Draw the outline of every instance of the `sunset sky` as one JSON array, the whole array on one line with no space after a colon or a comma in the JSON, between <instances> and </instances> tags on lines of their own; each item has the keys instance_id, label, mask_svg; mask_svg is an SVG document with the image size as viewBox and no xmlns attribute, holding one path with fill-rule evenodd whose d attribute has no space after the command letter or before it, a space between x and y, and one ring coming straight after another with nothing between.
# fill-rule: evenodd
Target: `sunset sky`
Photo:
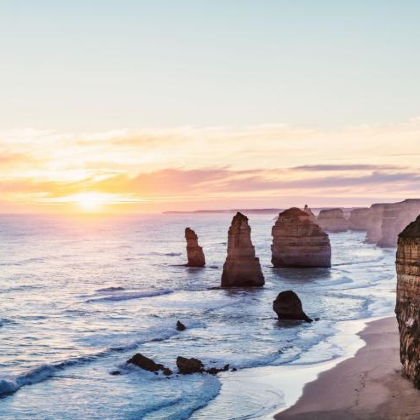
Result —
<instances>
[{"instance_id":1,"label":"sunset sky","mask_svg":"<svg viewBox=\"0 0 420 420\"><path fill-rule=\"evenodd\" d=\"M121 1L88 0L58 1L0 0L0 212L132 211L141 212L245 207L250 208L294 206L369 205L374 202L420 197L420 1L308 1L188 0Z\"/></svg>"}]
</instances>

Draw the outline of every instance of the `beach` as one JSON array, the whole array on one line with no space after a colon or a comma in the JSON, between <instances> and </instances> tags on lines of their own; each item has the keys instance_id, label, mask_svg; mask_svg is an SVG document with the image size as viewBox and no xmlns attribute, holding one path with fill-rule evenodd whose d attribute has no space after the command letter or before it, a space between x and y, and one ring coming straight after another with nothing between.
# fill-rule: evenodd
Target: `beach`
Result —
<instances>
[{"instance_id":1,"label":"beach","mask_svg":"<svg viewBox=\"0 0 420 420\"><path fill-rule=\"evenodd\" d=\"M276 420L303 419L319 420L340 419L420 419L420 392L407 380L403 378L401 365L399 359L399 339L397 322L393 316L370 322L359 335L367 344L357 352L355 356L340 363L329 371L321 373L316 380L306 385L302 396L296 404L275 416Z\"/></svg>"}]
</instances>

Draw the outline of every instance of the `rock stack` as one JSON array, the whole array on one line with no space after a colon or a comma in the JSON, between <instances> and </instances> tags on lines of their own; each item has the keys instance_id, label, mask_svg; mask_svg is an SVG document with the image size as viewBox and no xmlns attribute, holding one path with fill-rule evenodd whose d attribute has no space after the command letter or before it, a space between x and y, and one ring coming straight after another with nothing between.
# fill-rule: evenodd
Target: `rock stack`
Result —
<instances>
[{"instance_id":1,"label":"rock stack","mask_svg":"<svg viewBox=\"0 0 420 420\"><path fill-rule=\"evenodd\" d=\"M316 221L316 217L315 215L312 211L307 204L305 204L304 209L303 211L309 215L311 220L314 221Z\"/></svg>"},{"instance_id":2,"label":"rock stack","mask_svg":"<svg viewBox=\"0 0 420 420\"><path fill-rule=\"evenodd\" d=\"M399 234L396 265L397 273L397 297L395 310L398 322L400 335L400 358L406 376L413 382L416 387L420 389L420 216Z\"/></svg>"},{"instance_id":3,"label":"rock stack","mask_svg":"<svg viewBox=\"0 0 420 420\"><path fill-rule=\"evenodd\" d=\"M264 285L264 279L259 260L255 254L255 249L251 241L251 229L248 223L248 218L241 213L239 211L233 218L228 234L228 240L227 257L223 267L223 271L221 283L221 287L256 287Z\"/></svg>"},{"instance_id":4,"label":"rock stack","mask_svg":"<svg viewBox=\"0 0 420 420\"><path fill-rule=\"evenodd\" d=\"M272 263L274 267L331 267L331 248L328 235L313 221L308 213L297 208L291 208L281 213L272 229L273 242L271 247L272 253Z\"/></svg>"},{"instance_id":5,"label":"rock stack","mask_svg":"<svg viewBox=\"0 0 420 420\"><path fill-rule=\"evenodd\" d=\"M372 204L369 211L368 228L366 239L366 243L376 244L381 239L382 233L382 217L384 209L387 204L381 203Z\"/></svg>"},{"instance_id":6,"label":"rock stack","mask_svg":"<svg viewBox=\"0 0 420 420\"><path fill-rule=\"evenodd\" d=\"M279 320L301 320L309 323L314 321L306 315L303 310L301 300L295 292L289 290L281 292L273 303L273 309L276 313Z\"/></svg>"},{"instance_id":7,"label":"rock stack","mask_svg":"<svg viewBox=\"0 0 420 420\"><path fill-rule=\"evenodd\" d=\"M194 231L188 227L185 230L185 236L187 243L187 251L188 263L185 265L188 267L205 267L205 258L203 250L198 244L198 237Z\"/></svg>"},{"instance_id":8,"label":"rock stack","mask_svg":"<svg viewBox=\"0 0 420 420\"><path fill-rule=\"evenodd\" d=\"M350 213L349 224L349 228L350 230L359 231L367 231L368 229L370 218L369 220L370 213L370 209L368 208L355 208L357 209L353 209Z\"/></svg>"},{"instance_id":9,"label":"rock stack","mask_svg":"<svg viewBox=\"0 0 420 420\"><path fill-rule=\"evenodd\" d=\"M333 232L343 232L348 230L349 224L347 219L345 218L343 210L339 208L331 209L322 210L319 214L317 219L317 223L324 231Z\"/></svg>"},{"instance_id":10,"label":"rock stack","mask_svg":"<svg viewBox=\"0 0 420 420\"><path fill-rule=\"evenodd\" d=\"M420 214L420 200L416 199L410 199L397 203L393 203L385 205L382 215L381 232L381 237L377 243L379 246L386 247L393 247L397 245L398 237L399 233Z\"/></svg>"}]
</instances>

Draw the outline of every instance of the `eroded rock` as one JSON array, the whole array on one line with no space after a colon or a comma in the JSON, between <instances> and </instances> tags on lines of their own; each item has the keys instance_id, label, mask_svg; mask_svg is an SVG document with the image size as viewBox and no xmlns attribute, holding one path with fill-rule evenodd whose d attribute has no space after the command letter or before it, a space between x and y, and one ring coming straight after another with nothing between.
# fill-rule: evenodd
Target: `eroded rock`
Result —
<instances>
[{"instance_id":1,"label":"eroded rock","mask_svg":"<svg viewBox=\"0 0 420 420\"><path fill-rule=\"evenodd\" d=\"M420 215L416 220L406 227L403 232L399 235L396 264L397 276L397 295L395 312L396 312L399 327L400 337L400 359L406 376L416 387L420 389Z\"/></svg>"},{"instance_id":2,"label":"eroded rock","mask_svg":"<svg viewBox=\"0 0 420 420\"><path fill-rule=\"evenodd\" d=\"M202 247L198 243L198 237L194 231L188 227L185 230L185 236L187 243L187 255L188 261L186 265L189 267L205 267L205 258L204 253Z\"/></svg>"},{"instance_id":3,"label":"eroded rock","mask_svg":"<svg viewBox=\"0 0 420 420\"><path fill-rule=\"evenodd\" d=\"M349 223L349 228L350 230L359 231L367 231L369 227L370 217L370 209L368 208L358 208L351 210L350 214Z\"/></svg>"},{"instance_id":4,"label":"eroded rock","mask_svg":"<svg viewBox=\"0 0 420 420\"><path fill-rule=\"evenodd\" d=\"M186 358L179 356L178 358L177 356L176 364L180 373L183 374L187 374L200 373L204 372L204 366L202 362L198 359L192 358Z\"/></svg>"},{"instance_id":5,"label":"eroded rock","mask_svg":"<svg viewBox=\"0 0 420 420\"><path fill-rule=\"evenodd\" d=\"M273 242L271 247L272 253L272 263L274 267L331 267L331 248L328 235L313 221L308 213L296 208L291 208L279 214L276 222L272 229Z\"/></svg>"},{"instance_id":6,"label":"eroded rock","mask_svg":"<svg viewBox=\"0 0 420 420\"><path fill-rule=\"evenodd\" d=\"M145 356L140 353L137 353L126 362L129 364L133 364L136 366L148 371L155 372L162 370L165 368L162 364L158 364L156 363L151 359Z\"/></svg>"},{"instance_id":7,"label":"eroded rock","mask_svg":"<svg viewBox=\"0 0 420 420\"><path fill-rule=\"evenodd\" d=\"M301 320L309 323L314 321L306 315L303 310L301 300L295 292L289 290L281 292L273 303L273 309L276 313L279 320Z\"/></svg>"},{"instance_id":8,"label":"eroded rock","mask_svg":"<svg viewBox=\"0 0 420 420\"><path fill-rule=\"evenodd\" d=\"M327 209L321 210L317 218L317 223L324 231L329 232L343 232L348 230L349 226L349 221L345 217L343 210L340 208L333 209Z\"/></svg>"},{"instance_id":9,"label":"eroded rock","mask_svg":"<svg viewBox=\"0 0 420 420\"><path fill-rule=\"evenodd\" d=\"M264 279L259 260L255 254L255 249L251 240L251 229L248 223L248 218L239 211L233 218L228 234L228 240L227 257L223 267L223 271L221 285L223 287L258 287L264 285Z\"/></svg>"}]
</instances>

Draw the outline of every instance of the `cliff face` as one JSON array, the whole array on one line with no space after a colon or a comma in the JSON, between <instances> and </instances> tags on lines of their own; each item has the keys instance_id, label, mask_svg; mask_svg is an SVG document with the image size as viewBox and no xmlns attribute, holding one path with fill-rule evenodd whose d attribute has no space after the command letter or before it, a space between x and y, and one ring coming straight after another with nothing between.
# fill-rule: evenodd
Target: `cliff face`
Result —
<instances>
[{"instance_id":1,"label":"cliff face","mask_svg":"<svg viewBox=\"0 0 420 420\"><path fill-rule=\"evenodd\" d=\"M185 236L187 243L187 256L188 260L187 267L205 267L205 258L204 253L202 247L198 243L198 237L194 231L189 228L185 228Z\"/></svg>"},{"instance_id":2,"label":"cliff face","mask_svg":"<svg viewBox=\"0 0 420 420\"><path fill-rule=\"evenodd\" d=\"M321 210L318 216L316 221L319 226L325 231L332 232L343 232L349 229L349 221L345 218L343 210L339 208L335 209Z\"/></svg>"},{"instance_id":3,"label":"cliff face","mask_svg":"<svg viewBox=\"0 0 420 420\"><path fill-rule=\"evenodd\" d=\"M368 229L369 223L370 209L368 208L356 208L358 209L353 209L350 213L349 224L349 228L350 230L359 231L367 231Z\"/></svg>"},{"instance_id":4,"label":"cliff face","mask_svg":"<svg viewBox=\"0 0 420 420\"><path fill-rule=\"evenodd\" d=\"M272 229L273 242L272 247L272 262L274 267L331 267L331 249L328 235L315 223L311 219L310 215L303 211L297 208L291 208L281 213Z\"/></svg>"},{"instance_id":5,"label":"cliff face","mask_svg":"<svg viewBox=\"0 0 420 420\"><path fill-rule=\"evenodd\" d=\"M239 212L233 218L228 234L228 242L227 257L223 267L223 271L221 285L223 287L257 287L265 284L259 260L255 254L255 250L251 240L251 229L248 223L248 218Z\"/></svg>"},{"instance_id":6,"label":"cliff face","mask_svg":"<svg viewBox=\"0 0 420 420\"><path fill-rule=\"evenodd\" d=\"M378 241L378 245L384 247L392 247L397 245L398 236L401 231L420 214L420 200L410 199L397 203L387 204L384 208L382 215L381 232L381 237Z\"/></svg>"},{"instance_id":7,"label":"cliff face","mask_svg":"<svg viewBox=\"0 0 420 420\"><path fill-rule=\"evenodd\" d=\"M370 212L368 220L368 230L366 240L367 244L368 243L376 244L381 239L382 235L382 218L384 209L387 204L379 203L377 204L373 204L370 208Z\"/></svg>"},{"instance_id":8,"label":"cliff face","mask_svg":"<svg viewBox=\"0 0 420 420\"><path fill-rule=\"evenodd\" d=\"M420 216L414 221L399 235L396 265L397 273L397 296L395 312L396 312L400 334L400 357L403 368L406 375L414 384L417 388L420 388Z\"/></svg>"}]
</instances>

